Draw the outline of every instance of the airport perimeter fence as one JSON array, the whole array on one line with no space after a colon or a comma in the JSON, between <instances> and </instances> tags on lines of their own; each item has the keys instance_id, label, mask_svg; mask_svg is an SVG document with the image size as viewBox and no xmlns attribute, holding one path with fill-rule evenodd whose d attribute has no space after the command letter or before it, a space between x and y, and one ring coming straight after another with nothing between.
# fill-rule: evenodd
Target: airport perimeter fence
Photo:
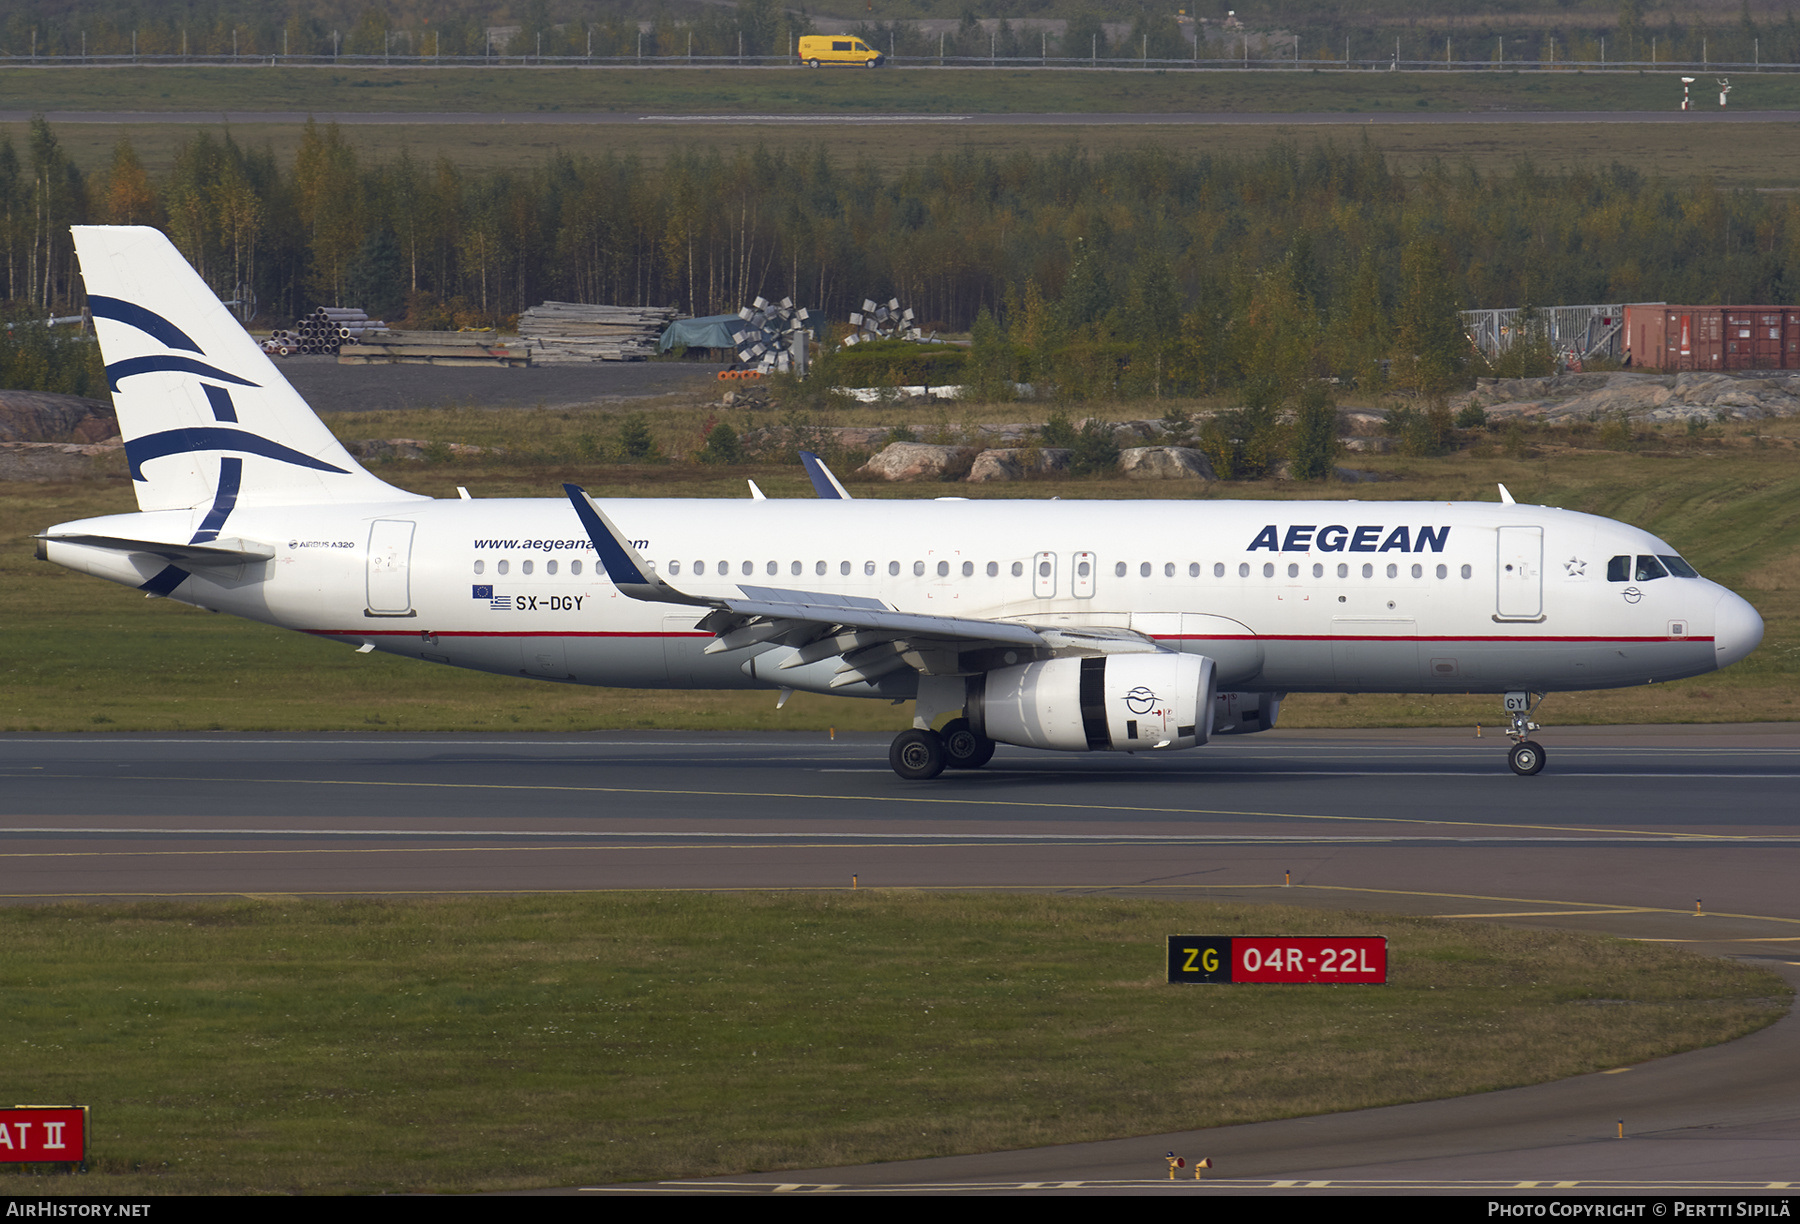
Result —
<instances>
[{"instance_id":1,"label":"airport perimeter fence","mask_svg":"<svg viewBox=\"0 0 1800 1224\"><path fill-rule=\"evenodd\" d=\"M887 55L886 64L911 67L1084 69L1123 71L1374 71L1475 73L1479 72L1666 73L1757 72L1776 73L1800 71L1800 64L1750 61L1436 59L1168 58L1103 56L990 56L927 55L917 56ZM515 68L572 68L719 67L797 68L804 64L797 56L709 55L587 55L553 56L350 54L331 55L239 54L126 54L0 54L0 67L165 66L427 68L458 67Z\"/></svg>"}]
</instances>

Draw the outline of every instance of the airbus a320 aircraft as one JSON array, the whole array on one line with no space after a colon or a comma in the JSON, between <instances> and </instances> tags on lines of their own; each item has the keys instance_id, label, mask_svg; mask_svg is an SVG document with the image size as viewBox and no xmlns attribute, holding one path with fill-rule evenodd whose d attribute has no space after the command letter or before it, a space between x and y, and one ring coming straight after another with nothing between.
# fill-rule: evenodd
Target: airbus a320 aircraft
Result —
<instances>
[{"instance_id":1,"label":"airbus a320 aircraft","mask_svg":"<svg viewBox=\"0 0 1800 1224\"><path fill-rule=\"evenodd\" d=\"M1531 714L1546 691L1633 686L1708 673L1744 657L1761 641L1763 622L1747 601L1698 575L1666 542L1625 524L1559 509L1502 503L852 500L821 465L811 464L821 500L596 500L572 485L561 500L434 500L393 487L360 468L159 231L136 227L77 227L76 242L141 512L59 524L38 537L38 557L167 598L315 634L359 649L565 683L651 688L767 688L916 702L913 727L895 738L889 762L909 780L988 763L997 743L1070 751L1169 751L1273 727L1287 692L1490 692L1506 696L1513 772L1535 775L1546 761Z\"/></svg>"}]
</instances>

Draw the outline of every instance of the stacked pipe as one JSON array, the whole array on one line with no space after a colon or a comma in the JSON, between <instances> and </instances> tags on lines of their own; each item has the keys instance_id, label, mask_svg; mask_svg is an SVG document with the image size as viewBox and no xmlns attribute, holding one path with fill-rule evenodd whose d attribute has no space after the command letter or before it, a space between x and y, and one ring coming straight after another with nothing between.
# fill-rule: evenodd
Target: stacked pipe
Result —
<instances>
[{"instance_id":1,"label":"stacked pipe","mask_svg":"<svg viewBox=\"0 0 1800 1224\"><path fill-rule=\"evenodd\" d=\"M675 308L593 305L559 302L545 302L524 312L519 319L519 334L531 351L533 364L563 364L600 361L642 360L655 355L660 335L677 316Z\"/></svg>"},{"instance_id":2,"label":"stacked pipe","mask_svg":"<svg viewBox=\"0 0 1800 1224\"><path fill-rule=\"evenodd\" d=\"M797 308L790 297L774 305L758 295L750 306L740 308L738 315L745 325L731 334L740 362L761 373L778 372L786 373L794 369L793 335L797 329L803 329L810 316L806 308Z\"/></svg>"},{"instance_id":3,"label":"stacked pipe","mask_svg":"<svg viewBox=\"0 0 1800 1224\"><path fill-rule=\"evenodd\" d=\"M293 330L277 329L265 345L265 349L287 356L291 353L336 355L345 345L355 345L388 332L386 322L369 319L365 311L357 308L318 307L314 312L298 319Z\"/></svg>"}]
</instances>

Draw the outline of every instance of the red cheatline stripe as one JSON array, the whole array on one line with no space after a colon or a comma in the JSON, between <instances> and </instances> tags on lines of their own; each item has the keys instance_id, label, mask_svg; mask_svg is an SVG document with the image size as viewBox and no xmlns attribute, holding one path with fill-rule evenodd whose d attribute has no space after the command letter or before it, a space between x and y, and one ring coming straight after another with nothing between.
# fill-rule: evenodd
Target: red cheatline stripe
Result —
<instances>
[{"instance_id":1,"label":"red cheatline stripe","mask_svg":"<svg viewBox=\"0 0 1800 1224\"><path fill-rule=\"evenodd\" d=\"M1359 642L1397 642L1471 644L1486 643L1531 644L1543 643L1638 644L1679 642L1710 643L1716 640L1711 636L1696 635L1677 638L1663 636L1620 637L1600 636L1534 636L1308 635L1155 635L1156 641ZM613 631L490 631L429 630L431 636L469 638L498 637L621 638L712 638L712 634L703 632ZM303 631L322 636L374 637L378 636L419 637L420 630L317 629Z\"/></svg>"}]
</instances>

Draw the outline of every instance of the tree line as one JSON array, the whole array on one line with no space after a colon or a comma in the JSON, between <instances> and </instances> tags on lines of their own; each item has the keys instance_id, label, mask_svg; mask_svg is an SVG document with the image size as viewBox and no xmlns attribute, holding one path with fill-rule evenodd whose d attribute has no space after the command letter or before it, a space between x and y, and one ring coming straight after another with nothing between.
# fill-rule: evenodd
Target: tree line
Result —
<instances>
[{"instance_id":1,"label":"tree line","mask_svg":"<svg viewBox=\"0 0 1800 1224\"><path fill-rule=\"evenodd\" d=\"M104 171L81 174L40 117L21 148L0 139L0 289L12 318L74 312L82 295L68 227L79 222L161 226L219 295L274 326L322 305L360 306L387 321L423 328L501 323L541 300L670 305L695 315L730 312L757 296L794 300L837 321L869 299L901 298L930 329L976 334L975 378L1052 383L1069 399L1230 391L1259 402L1292 394L1298 378L1419 385L1461 376L1469 357L1454 312L1474 307L1642 301L1788 303L1800 281L1800 202L1789 196L1650 177L1618 165L1551 174L1524 160L1498 174L1441 162L1402 176L1373 143L1272 146L1251 156L1187 155L1154 148L936 154L891 171L813 151L682 149L654 167L629 157L552 155L531 169L472 170L445 159L369 161L334 126L309 124L291 161L206 131L191 136L166 172L152 174L123 140Z\"/></svg>"}]
</instances>

